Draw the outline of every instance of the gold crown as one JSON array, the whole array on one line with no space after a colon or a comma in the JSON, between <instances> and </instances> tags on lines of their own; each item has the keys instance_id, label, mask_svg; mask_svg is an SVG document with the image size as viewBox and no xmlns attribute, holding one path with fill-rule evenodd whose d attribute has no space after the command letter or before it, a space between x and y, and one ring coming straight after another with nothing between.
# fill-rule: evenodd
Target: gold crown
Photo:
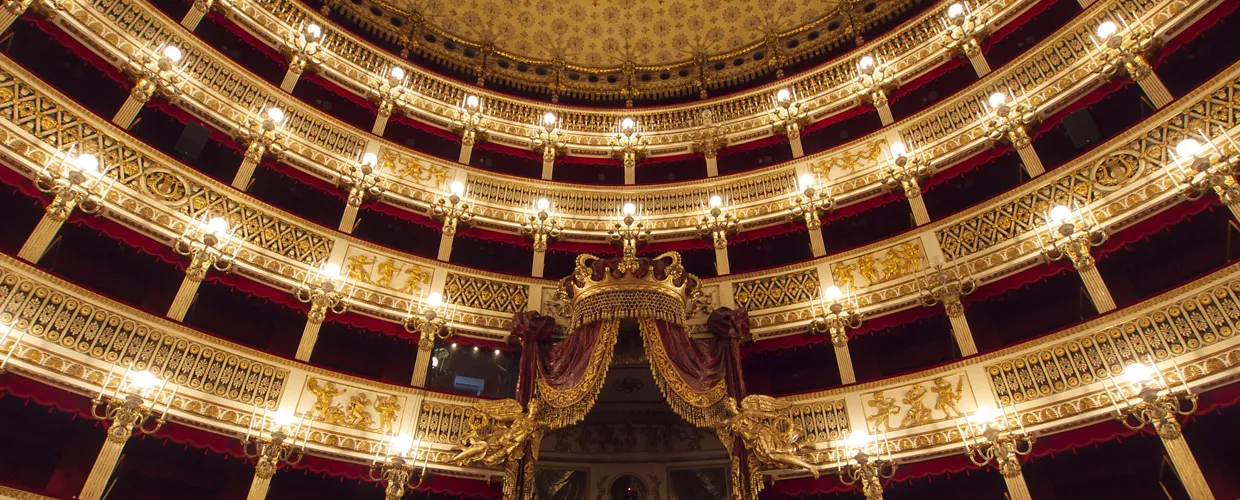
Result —
<instances>
[{"instance_id":1,"label":"gold crown","mask_svg":"<svg viewBox=\"0 0 1240 500\"><path fill-rule=\"evenodd\" d=\"M685 271L678 252L666 252L653 258L602 258L587 253L578 256L573 274L561 280L558 300L562 303L561 316L571 316L571 328L603 320L626 318L654 318L678 324L705 308L699 278Z\"/></svg>"}]
</instances>

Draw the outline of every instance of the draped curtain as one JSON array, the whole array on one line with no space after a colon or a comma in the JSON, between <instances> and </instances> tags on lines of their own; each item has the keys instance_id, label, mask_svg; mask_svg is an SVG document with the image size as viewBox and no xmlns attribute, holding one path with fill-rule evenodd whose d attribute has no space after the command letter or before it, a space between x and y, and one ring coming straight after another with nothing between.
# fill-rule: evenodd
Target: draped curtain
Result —
<instances>
[{"instance_id":1,"label":"draped curtain","mask_svg":"<svg viewBox=\"0 0 1240 500\"><path fill-rule=\"evenodd\" d=\"M619 319L606 320L584 325L560 342L550 343L554 320L535 312L524 312L517 315L513 322L513 333L522 343L522 359L518 378L517 399L524 405L536 396L542 401L545 421L553 428L559 428L579 422L592 407L600 391L613 355L619 329Z\"/></svg>"},{"instance_id":2,"label":"draped curtain","mask_svg":"<svg viewBox=\"0 0 1240 500\"><path fill-rule=\"evenodd\" d=\"M683 418L699 427L712 427L725 417L723 401L728 396L739 399L745 395L739 355L739 342L749 334L749 321L745 311L720 308L712 313L707 324L711 339L695 339L680 325L657 319L644 319L640 321L641 333L655 379L671 407Z\"/></svg>"}]
</instances>

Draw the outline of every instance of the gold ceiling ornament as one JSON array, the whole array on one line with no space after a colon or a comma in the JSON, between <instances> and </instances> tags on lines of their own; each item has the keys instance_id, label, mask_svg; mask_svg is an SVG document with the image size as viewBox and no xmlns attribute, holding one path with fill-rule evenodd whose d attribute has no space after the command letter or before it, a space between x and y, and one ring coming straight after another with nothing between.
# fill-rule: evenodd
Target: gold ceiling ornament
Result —
<instances>
[{"instance_id":1,"label":"gold ceiling ornament","mask_svg":"<svg viewBox=\"0 0 1240 500\"><path fill-rule=\"evenodd\" d=\"M648 139L641 129L642 125L633 117L624 117L618 122L614 131L608 138L608 144L611 149L613 156L621 159L626 170L626 183L631 184L629 177L638 159L645 158L647 151Z\"/></svg>"},{"instance_id":2,"label":"gold ceiling ornament","mask_svg":"<svg viewBox=\"0 0 1240 500\"><path fill-rule=\"evenodd\" d=\"M719 438L734 458L738 455L738 450L732 450L738 437L750 455L750 484L733 484L733 489L738 492L747 491L751 498L756 499L763 488L762 476L756 472L759 467L775 467L806 470L816 479L820 475L818 465L813 462L808 451L810 444L805 442L803 429L789 417L790 402L762 394L754 394L745 397L738 405L734 397L728 396L723 399L724 414L716 429ZM733 482L737 482L738 476L733 473Z\"/></svg>"},{"instance_id":3,"label":"gold ceiling ornament","mask_svg":"<svg viewBox=\"0 0 1240 500\"><path fill-rule=\"evenodd\" d=\"M308 68L313 71L321 64L328 53L328 49L323 43L325 39L322 28L314 23L303 23L299 29L289 31L284 35L282 51L290 60L288 70L289 74L300 75Z\"/></svg>"},{"instance_id":4,"label":"gold ceiling ornament","mask_svg":"<svg viewBox=\"0 0 1240 500\"><path fill-rule=\"evenodd\" d=\"M394 65L388 69L383 78L375 78L367 89L371 98L378 106L377 114L381 117L390 117L393 111L398 108L408 106L412 97L417 94L407 87L408 76L404 68Z\"/></svg>"},{"instance_id":5,"label":"gold ceiling ornament","mask_svg":"<svg viewBox=\"0 0 1240 500\"><path fill-rule=\"evenodd\" d=\"M414 299L410 298L410 305L402 323L407 332L417 334L419 338L419 349L428 351L432 349L437 339L447 339L455 333L455 327L452 321L456 312L456 306L445 299L440 292L431 292L424 298L419 296L416 309L414 305Z\"/></svg>"},{"instance_id":6,"label":"gold ceiling ornament","mask_svg":"<svg viewBox=\"0 0 1240 500\"><path fill-rule=\"evenodd\" d=\"M982 107L987 110L987 116L983 119L982 128L984 134L991 143L1007 143L1017 150L1031 177L1042 172L1043 168L1034 151L1028 131L1037 121L1037 111L1025 96L1022 88L1022 98L1018 99L1010 90L993 92Z\"/></svg>"},{"instance_id":7,"label":"gold ceiling ornament","mask_svg":"<svg viewBox=\"0 0 1240 500\"><path fill-rule=\"evenodd\" d=\"M686 320L706 310L710 304L710 297L703 291L698 276L685 272L679 252L666 252L655 257L629 260L622 258L601 259L595 255L583 254L578 256L573 274L561 280L558 293L560 301L564 304L562 311L570 316L572 328L598 321L626 318L653 318L680 325Z\"/></svg>"},{"instance_id":8,"label":"gold ceiling ornament","mask_svg":"<svg viewBox=\"0 0 1240 500\"><path fill-rule=\"evenodd\" d=\"M821 215L833 210L836 203L828 187L814 174L807 173L800 176L798 180L799 190L795 189L791 195L790 204L790 215L795 219L802 219L810 231L821 229Z\"/></svg>"},{"instance_id":9,"label":"gold ceiling ornament","mask_svg":"<svg viewBox=\"0 0 1240 500\"><path fill-rule=\"evenodd\" d=\"M566 144L561 134L562 119L551 111L547 111L536 119L530 133L531 149L542 154L544 164L553 162L557 156L564 153L563 149Z\"/></svg>"},{"instance_id":10,"label":"gold ceiling ornament","mask_svg":"<svg viewBox=\"0 0 1240 500\"><path fill-rule=\"evenodd\" d=\"M243 190L247 189L255 168L265 159L269 157L277 161L282 160L288 147L289 134L285 129L287 121L285 112L281 107L264 105L253 115L244 115L240 118L235 136L239 143L246 148L242 165L240 166L232 184L235 188Z\"/></svg>"},{"instance_id":11,"label":"gold ceiling ornament","mask_svg":"<svg viewBox=\"0 0 1240 500\"><path fill-rule=\"evenodd\" d=\"M694 152L702 154L708 159L715 158L720 150L727 147L728 143L725 130L715 118L714 112L709 109L702 109L698 114L698 123L692 133L693 137L693 148Z\"/></svg>"},{"instance_id":12,"label":"gold ceiling ornament","mask_svg":"<svg viewBox=\"0 0 1240 500\"><path fill-rule=\"evenodd\" d=\"M880 438L880 434L871 435L863 431L858 430L838 444L834 452L837 460L837 472L840 482L850 487L860 483L862 491L867 500L881 500L883 496L883 481L891 479L899 466L892 457L892 448L885 431Z\"/></svg>"},{"instance_id":13,"label":"gold ceiling ornament","mask_svg":"<svg viewBox=\"0 0 1240 500\"><path fill-rule=\"evenodd\" d=\"M1176 181L1180 193L1188 199L1198 199L1211 190L1217 195L1220 202L1231 210L1234 216L1240 220L1240 183L1237 179L1237 175L1240 171L1240 146L1230 136L1224 135L1225 145L1221 148L1200 129L1197 134L1206 144L1191 137L1181 140L1169 154L1179 175L1168 172L1169 176Z\"/></svg>"},{"instance_id":14,"label":"gold ceiling ornament","mask_svg":"<svg viewBox=\"0 0 1240 500\"><path fill-rule=\"evenodd\" d=\"M386 442L381 446L375 446L376 451L368 471L368 478L373 481L385 483L385 500L401 500L408 491L416 491L426 480L430 455L429 444L423 449L423 436L419 435L416 440L406 434L390 434ZM412 478L416 472L418 477L417 483L411 484ZM422 464L419 472L418 468L419 451L421 456Z\"/></svg>"},{"instance_id":15,"label":"gold ceiling ornament","mask_svg":"<svg viewBox=\"0 0 1240 500\"><path fill-rule=\"evenodd\" d=\"M540 198L535 202L533 207L522 223L521 233L532 240L534 252L546 252L550 243L558 240L562 233L563 229L559 220L552 215L554 210L552 203L546 198Z\"/></svg>"},{"instance_id":16,"label":"gold ceiling ornament","mask_svg":"<svg viewBox=\"0 0 1240 500\"><path fill-rule=\"evenodd\" d=\"M117 379L115 388L109 391L115 364L110 364L108 374L102 379L100 391L91 401L90 415L95 419L108 422L107 436L78 498L89 500L99 500L105 492L127 441L133 436L135 430L145 435L151 435L158 431L166 421L168 411L180 387L175 385L171 393L166 392L168 380L161 380L149 370L135 370L136 361L131 361L122 375ZM166 394L168 399L164 402L160 401ZM162 404L162 411L157 407Z\"/></svg>"},{"instance_id":17,"label":"gold ceiling ornament","mask_svg":"<svg viewBox=\"0 0 1240 500\"><path fill-rule=\"evenodd\" d=\"M1165 439L1182 439L1182 427L1176 417L1195 414L1198 406L1198 395L1190 390L1173 356L1173 373L1180 384L1179 388L1171 386L1159 367L1137 362L1126 366L1119 380L1110 375L1103 381L1109 381L1111 385L1106 390L1117 418L1129 429L1139 430L1151 424L1159 436Z\"/></svg>"},{"instance_id":18,"label":"gold ceiling ornament","mask_svg":"<svg viewBox=\"0 0 1240 500\"><path fill-rule=\"evenodd\" d=\"M1031 453L1036 437L1027 432L1019 415L1013 407L1010 417L1006 408L1001 405L999 409L991 407L979 407L971 414L961 414L955 423L964 450L971 462L980 467L986 467L993 462L1003 477L1008 478L1020 477L1022 473L1020 458Z\"/></svg>"},{"instance_id":19,"label":"gold ceiling ornament","mask_svg":"<svg viewBox=\"0 0 1240 500\"><path fill-rule=\"evenodd\" d=\"M310 323L322 323L325 319L327 313L342 314L350 307L355 286L351 278L347 278L341 275L340 267L335 264L327 263L307 273L296 289L296 298L301 302L311 305L308 317Z\"/></svg>"},{"instance_id":20,"label":"gold ceiling ornament","mask_svg":"<svg viewBox=\"0 0 1240 500\"><path fill-rule=\"evenodd\" d=\"M454 109L451 124L452 130L460 136L464 146L473 147L478 140L486 140L487 129L489 125L489 120L485 114L485 105L481 97L470 94L463 97L459 105Z\"/></svg>"},{"instance_id":21,"label":"gold ceiling ornament","mask_svg":"<svg viewBox=\"0 0 1240 500\"><path fill-rule=\"evenodd\" d=\"M190 222L174 243L174 250L179 254L191 257L191 261L186 270L186 276L193 280L200 281L204 279L208 271L213 268L221 272L230 272L242 245L238 242L234 242L235 228L230 229L228 221L222 217L208 217L204 211L203 216Z\"/></svg>"},{"instance_id":22,"label":"gold ceiling ornament","mask_svg":"<svg viewBox=\"0 0 1240 500\"><path fill-rule=\"evenodd\" d=\"M448 186L448 196L438 198L432 208L432 217L442 222L442 231L444 235L449 236L455 235L459 225L468 225L474 217L474 206L465 200L466 188L461 181L452 181Z\"/></svg>"},{"instance_id":23,"label":"gold ceiling ornament","mask_svg":"<svg viewBox=\"0 0 1240 500\"><path fill-rule=\"evenodd\" d=\"M703 215L699 218L698 229L699 236L711 239L715 249L723 249L727 247L728 237L736 234L739 226L739 220L733 210L729 210L725 201L720 195L712 195L709 199L706 207L703 207Z\"/></svg>"},{"instance_id":24,"label":"gold ceiling ornament","mask_svg":"<svg viewBox=\"0 0 1240 500\"><path fill-rule=\"evenodd\" d=\"M842 291L840 287L832 285L826 288L824 293L819 299L819 308L814 308L811 304L811 310L813 317L810 323L810 328L813 333L828 333L834 346L841 347L847 345L848 339L847 330L859 328L863 322L865 316L859 309L858 299L853 293L851 287L847 287Z\"/></svg>"},{"instance_id":25,"label":"gold ceiling ornament","mask_svg":"<svg viewBox=\"0 0 1240 500\"><path fill-rule=\"evenodd\" d=\"M1116 16L1120 23L1110 20L1099 23L1091 39L1094 43L1096 50L1087 52L1097 64L1096 72L1105 79L1115 79L1123 69L1133 81L1140 83L1153 75L1153 69L1145 58L1155 51L1159 42L1151 31L1138 20L1133 21L1138 24L1132 26L1121 16ZM1172 96L1163 88L1164 95L1150 95L1156 102L1156 107L1161 107L1172 101Z\"/></svg>"},{"instance_id":26,"label":"gold ceiling ornament","mask_svg":"<svg viewBox=\"0 0 1240 500\"><path fill-rule=\"evenodd\" d=\"M895 81L895 73L885 60L876 54L866 54L859 58L856 69L857 75L853 85L853 92L858 102L870 105L879 110L884 126L894 122L888 103L887 93L893 88Z\"/></svg>"},{"instance_id":27,"label":"gold ceiling ornament","mask_svg":"<svg viewBox=\"0 0 1240 500\"><path fill-rule=\"evenodd\" d=\"M967 0L950 4L945 11L945 16L940 18L943 30L943 46L957 55L962 55L972 60L981 55L980 41L987 35L986 19L980 9L974 9ZM987 64L985 71L979 71L979 75L983 76L990 71Z\"/></svg>"}]
</instances>

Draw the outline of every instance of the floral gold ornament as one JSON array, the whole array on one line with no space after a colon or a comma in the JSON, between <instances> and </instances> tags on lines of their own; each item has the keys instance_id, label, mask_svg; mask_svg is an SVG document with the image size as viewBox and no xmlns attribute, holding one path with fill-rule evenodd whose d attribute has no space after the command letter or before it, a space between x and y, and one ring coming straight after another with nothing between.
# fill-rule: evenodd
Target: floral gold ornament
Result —
<instances>
[{"instance_id":1,"label":"floral gold ornament","mask_svg":"<svg viewBox=\"0 0 1240 500\"><path fill-rule=\"evenodd\" d=\"M1095 261L1090 249L1105 242L1108 236L1097 220L1092 210L1073 210L1065 205L1056 205L1043 217L1046 222L1045 235L1041 232L1037 233L1043 256L1052 262L1067 257L1080 275L1098 311L1105 312L1115 308L1115 304L1095 265Z\"/></svg>"},{"instance_id":2,"label":"floral gold ornament","mask_svg":"<svg viewBox=\"0 0 1240 500\"><path fill-rule=\"evenodd\" d=\"M803 103L799 102L796 92L790 88L784 88L776 91L772 98L772 107L768 117L774 132L788 138L793 150L793 157L798 158L804 155L801 139L802 128L809 122L809 115Z\"/></svg>"},{"instance_id":3,"label":"floral gold ornament","mask_svg":"<svg viewBox=\"0 0 1240 500\"><path fill-rule=\"evenodd\" d=\"M825 333L829 335L832 343L838 347L844 346L848 343L847 330L859 328L863 322L863 315L859 310L859 304L851 289L845 291L833 285L827 287L824 293L819 299L819 305L810 323L811 330L815 333Z\"/></svg>"},{"instance_id":4,"label":"floral gold ornament","mask_svg":"<svg viewBox=\"0 0 1240 500\"><path fill-rule=\"evenodd\" d=\"M60 227L76 209L87 214L99 213L113 184L113 180L102 172L99 159L95 155L75 152L77 148L73 146L66 153L58 153L47 161L34 178L35 187L40 191L54 196L45 208L44 215L17 255L31 262L38 262Z\"/></svg>"},{"instance_id":5,"label":"floral gold ornament","mask_svg":"<svg viewBox=\"0 0 1240 500\"><path fill-rule=\"evenodd\" d=\"M738 405L736 400L729 396L724 399L724 416L716 428L720 440L735 459L741 451L732 449L737 438L742 442L751 460L756 461L751 467L766 466L806 470L815 479L819 477L818 467L809 459L809 444L804 441L804 430L792 420L788 414L790 402L760 394L746 396ZM755 499L762 488L761 475L755 474L750 477L750 485L733 485L733 488L746 488Z\"/></svg>"},{"instance_id":6,"label":"floral gold ornament","mask_svg":"<svg viewBox=\"0 0 1240 500\"><path fill-rule=\"evenodd\" d=\"M456 306L448 304L440 292L431 292L424 298L419 297L418 305L415 309L411 298L410 307L403 321L404 330L419 335L419 349L427 351L432 349L436 340L449 338L456 332L452 320L456 313Z\"/></svg>"},{"instance_id":7,"label":"floral gold ornament","mask_svg":"<svg viewBox=\"0 0 1240 500\"><path fill-rule=\"evenodd\" d=\"M447 196L437 199L432 208L432 214L435 219L442 222L442 232L446 237L455 235L459 225L468 225L474 217L473 206L465 200L466 192L465 185L459 181L453 181L449 184Z\"/></svg>"},{"instance_id":8,"label":"floral gold ornament","mask_svg":"<svg viewBox=\"0 0 1240 500\"><path fill-rule=\"evenodd\" d=\"M477 95L469 94L464 97L453 113L451 124L452 130L461 137L462 146L458 161L463 164L469 164L472 149L478 140L485 140L489 121L485 114L483 99Z\"/></svg>"},{"instance_id":9,"label":"floral gold ornament","mask_svg":"<svg viewBox=\"0 0 1240 500\"><path fill-rule=\"evenodd\" d=\"M136 431L149 436L158 431L166 421L168 411L180 387L175 385L171 393L166 392L168 381L162 380L148 370L137 370L131 362L119 378L113 378L116 365L111 365L107 374L102 380L99 393L91 400L91 417L108 423L107 437L79 497L83 499L99 500L105 489L120 457L125 444ZM114 379L115 387L110 387Z\"/></svg>"},{"instance_id":10,"label":"floral gold ornament","mask_svg":"<svg viewBox=\"0 0 1240 500\"><path fill-rule=\"evenodd\" d=\"M253 116L244 116L236 132L236 139L246 148L243 161L236 174L232 183L232 187L244 191L248 188L255 169L265 158L270 157L278 161L282 159L287 149L287 133L285 129L286 114L279 106L264 106Z\"/></svg>"},{"instance_id":11,"label":"floral gold ornament","mask_svg":"<svg viewBox=\"0 0 1240 500\"><path fill-rule=\"evenodd\" d=\"M990 73L991 69L982 52L980 43L987 33L986 22L981 17L981 12L973 9L968 2L961 1L949 5L940 19L943 31L943 46L954 53L968 58L972 64L978 76L982 77Z\"/></svg>"},{"instance_id":12,"label":"floral gold ornament","mask_svg":"<svg viewBox=\"0 0 1240 500\"><path fill-rule=\"evenodd\" d=\"M881 58L873 54L867 54L859 58L857 65L857 76L853 86L853 92L857 100L861 103L873 106L879 112L881 121L884 126L895 122L889 106L887 94L894 84L894 73Z\"/></svg>"},{"instance_id":13,"label":"floral gold ornament","mask_svg":"<svg viewBox=\"0 0 1240 500\"><path fill-rule=\"evenodd\" d=\"M625 174L625 184L631 185L635 183L635 170L636 162L647 154L647 146L648 140L641 130L641 126L633 117L624 117L618 123L614 131L608 139L608 144L611 149L612 155L621 159L623 164Z\"/></svg>"},{"instance_id":14,"label":"floral gold ornament","mask_svg":"<svg viewBox=\"0 0 1240 500\"><path fill-rule=\"evenodd\" d=\"M1206 144L1191 137L1181 140L1170 154L1181 175L1171 175L1176 181L1181 194L1190 199L1198 199L1211 190L1217 195L1219 202L1226 206L1239 221L1240 219L1240 183L1237 179L1237 173L1240 173L1240 146L1230 136L1226 136L1226 147L1220 148L1199 130L1199 135Z\"/></svg>"},{"instance_id":15,"label":"floral gold ornament","mask_svg":"<svg viewBox=\"0 0 1240 500\"><path fill-rule=\"evenodd\" d=\"M851 487L860 484L860 488L867 500L882 500L884 491L883 482L892 478L899 465L892 458L891 445L883 432L881 442L877 433L872 436L862 431L855 431L852 435L842 441L835 449L837 472L840 481L845 485Z\"/></svg>"},{"instance_id":16,"label":"floral gold ornament","mask_svg":"<svg viewBox=\"0 0 1240 500\"><path fill-rule=\"evenodd\" d=\"M642 212L633 202L627 202L621 207L620 219L616 221L608 232L608 240L614 245L620 246L622 250L621 272L626 273L633 271L637 263L637 249L648 241L651 231L641 218Z\"/></svg>"},{"instance_id":17,"label":"floral gold ornament","mask_svg":"<svg viewBox=\"0 0 1240 500\"><path fill-rule=\"evenodd\" d=\"M703 155L707 163L707 177L713 177L718 175L717 157L720 150L726 147L728 143L724 129L716 119L713 111L709 109L703 109L698 114L698 122L692 133L693 139L693 151Z\"/></svg>"},{"instance_id":18,"label":"floral gold ornament","mask_svg":"<svg viewBox=\"0 0 1240 500\"><path fill-rule=\"evenodd\" d=\"M1121 68L1133 81L1137 83L1154 104L1156 108L1164 107L1172 101L1173 97L1155 73L1146 58L1156 50L1157 40L1153 33L1137 20L1135 26L1130 26L1123 16L1116 16L1120 23L1108 19L1099 23L1091 38L1097 51L1088 52L1097 65L1095 70L1102 78L1113 79L1119 76Z\"/></svg>"},{"instance_id":19,"label":"floral gold ornament","mask_svg":"<svg viewBox=\"0 0 1240 500\"><path fill-rule=\"evenodd\" d=\"M392 114L396 109L407 106L412 95L406 85L408 78L405 69L399 66L392 65L383 77L374 79L368 89L371 100L377 104L378 108L375 122L372 128L372 133L381 137Z\"/></svg>"},{"instance_id":20,"label":"floral gold ornament","mask_svg":"<svg viewBox=\"0 0 1240 500\"><path fill-rule=\"evenodd\" d=\"M1011 418L1005 408L1001 406L998 410L992 407L979 407L970 415L965 413L955 423L964 450L970 461L980 467L985 467L993 463L1005 480L1008 488L1009 497L1013 500L1030 500L1030 495L1022 474L1021 457L1029 455L1032 451L1036 438L1026 431L1019 415L1013 409Z\"/></svg>"},{"instance_id":21,"label":"floral gold ornament","mask_svg":"<svg viewBox=\"0 0 1240 500\"><path fill-rule=\"evenodd\" d=\"M909 150L904 143L896 142L891 144L889 151L891 163L883 170L883 182L890 191L904 193L909 202L912 209L915 221L919 225L928 223L930 219L925 203L921 196L921 189L920 184L925 182L932 173L929 163L923 156Z\"/></svg>"},{"instance_id":22,"label":"floral gold ornament","mask_svg":"<svg viewBox=\"0 0 1240 500\"><path fill-rule=\"evenodd\" d=\"M282 51L289 59L288 69L280 88L291 94L302 73L307 69L315 70L323 61L327 53L327 48L323 45L324 35L322 28L314 23L304 23L299 30L291 30L284 36Z\"/></svg>"},{"instance_id":23,"label":"floral gold ornament","mask_svg":"<svg viewBox=\"0 0 1240 500\"><path fill-rule=\"evenodd\" d=\"M135 82L125 103L113 118L113 122L123 128L128 128L133 122L141 108L153 97L157 95L172 104L176 103L182 95L182 87L185 82L182 67L183 52L175 45L165 45L149 52L144 48L137 51L129 59L123 69Z\"/></svg>"},{"instance_id":24,"label":"floral gold ornament","mask_svg":"<svg viewBox=\"0 0 1240 500\"><path fill-rule=\"evenodd\" d=\"M426 479L430 453L429 445L424 448L422 435L415 440L406 434L390 435L388 441L382 446L375 446L376 450L369 469L369 477L372 481L385 483L385 500L401 500L409 490L417 490ZM417 484L410 484L415 473L419 474ZM417 464L420 451L422 463L420 473Z\"/></svg>"},{"instance_id":25,"label":"floral gold ornament","mask_svg":"<svg viewBox=\"0 0 1240 500\"><path fill-rule=\"evenodd\" d=\"M345 212L338 229L345 232L352 232L356 223L356 216L361 205L368 199L376 199L382 196L387 188L387 180L378 165L378 156L372 152L365 152L357 162L343 164L337 180L340 187L348 190Z\"/></svg>"},{"instance_id":26,"label":"floral gold ornament","mask_svg":"<svg viewBox=\"0 0 1240 500\"><path fill-rule=\"evenodd\" d=\"M1018 100L1011 92L996 91L988 96L985 107L989 113L982 123L983 133L992 144L1006 142L1016 149L1029 176L1036 177L1044 172L1044 168L1032 144L1028 131L1037 119L1037 110L1025 99Z\"/></svg>"},{"instance_id":27,"label":"floral gold ornament","mask_svg":"<svg viewBox=\"0 0 1240 500\"><path fill-rule=\"evenodd\" d=\"M268 417L269 411L264 407L261 416L256 406L249 417L246 434L241 440L244 454L249 459L255 460L255 474L247 499L265 499L273 476L281 466L291 466L299 464L305 455L307 442L313 426L313 421L307 422L307 414L303 413L298 420L290 409L280 409L270 415L270 423Z\"/></svg>"}]
</instances>

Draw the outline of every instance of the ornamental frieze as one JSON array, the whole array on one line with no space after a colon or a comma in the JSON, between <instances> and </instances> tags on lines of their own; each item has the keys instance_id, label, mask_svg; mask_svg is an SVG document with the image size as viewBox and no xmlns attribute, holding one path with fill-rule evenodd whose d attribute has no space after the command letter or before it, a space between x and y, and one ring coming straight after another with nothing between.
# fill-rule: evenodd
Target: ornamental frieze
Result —
<instances>
[{"instance_id":1,"label":"ornamental frieze","mask_svg":"<svg viewBox=\"0 0 1240 500\"><path fill-rule=\"evenodd\" d=\"M861 398L868 432L875 434L913 428L938 422L951 421L978 407L967 376L964 371L936 376L931 379L895 387L886 387L881 390L862 394Z\"/></svg>"},{"instance_id":2,"label":"ornamental frieze","mask_svg":"<svg viewBox=\"0 0 1240 500\"><path fill-rule=\"evenodd\" d=\"M307 378L296 404L294 414L298 415L307 414L309 419L324 424L357 430L391 434L398 430L407 400L404 396L371 391L367 388L323 378L312 377Z\"/></svg>"}]
</instances>

